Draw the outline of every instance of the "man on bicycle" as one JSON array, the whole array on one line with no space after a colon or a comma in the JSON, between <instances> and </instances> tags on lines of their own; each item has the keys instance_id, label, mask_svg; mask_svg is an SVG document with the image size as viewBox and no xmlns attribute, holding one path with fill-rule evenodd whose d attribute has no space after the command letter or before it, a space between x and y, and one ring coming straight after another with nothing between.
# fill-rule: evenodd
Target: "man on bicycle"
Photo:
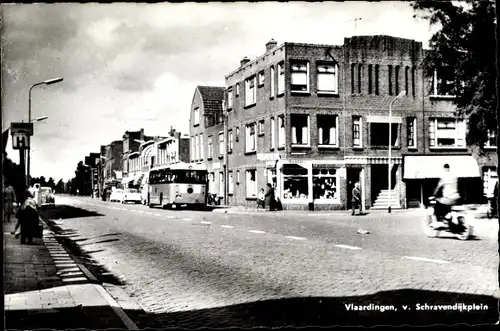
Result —
<instances>
[{"instance_id":1,"label":"man on bicycle","mask_svg":"<svg viewBox=\"0 0 500 331\"><path fill-rule=\"evenodd\" d=\"M436 203L434 208L436 219L436 221L429 224L433 227L437 227L442 226L445 221L447 216L450 212L453 205L457 203L460 196L458 192L457 178L450 172L450 167L447 163L444 166L444 173L439 182L434 192L434 196L436 197Z\"/></svg>"}]
</instances>

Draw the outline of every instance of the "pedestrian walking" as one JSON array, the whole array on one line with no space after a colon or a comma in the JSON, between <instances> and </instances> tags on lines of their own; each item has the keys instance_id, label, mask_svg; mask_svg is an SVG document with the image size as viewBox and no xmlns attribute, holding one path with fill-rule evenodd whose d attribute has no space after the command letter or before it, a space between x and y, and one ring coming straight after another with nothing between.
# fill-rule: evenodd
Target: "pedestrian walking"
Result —
<instances>
[{"instance_id":1,"label":"pedestrian walking","mask_svg":"<svg viewBox=\"0 0 500 331\"><path fill-rule=\"evenodd\" d=\"M275 205L275 200L274 189L270 183L267 183L267 191L265 194L265 205L268 205L269 207L269 211L273 211L276 210Z\"/></svg>"},{"instance_id":2,"label":"pedestrian walking","mask_svg":"<svg viewBox=\"0 0 500 331\"><path fill-rule=\"evenodd\" d=\"M30 245L34 244L33 242L33 238L39 236L39 218L36 201L35 201L32 193L28 191L26 194L26 199L17 212L16 217L18 220L18 225L16 225L16 229L20 224L21 230L21 244L26 244Z\"/></svg>"},{"instance_id":3,"label":"pedestrian walking","mask_svg":"<svg viewBox=\"0 0 500 331\"><path fill-rule=\"evenodd\" d=\"M355 215L357 207L358 209L359 207L359 213L360 215L362 211L361 208L361 195L359 182L356 182L352 191L352 215Z\"/></svg>"},{"instance_id":4,"label":"pedestrian walking","mask_svg":"<svg viewBox=\"0 0 500 331\"><path fill-rule=\"evenodd\" d=\"M14 188L10 184L10 182L6 182L6 186L4 190L4 222L10 222L12 214L14 209L14 205L17 201L17 200Z\"/></svg>"},{"instance_id":5,"label":"pedestrian walking","mask_svg":"<svg viewBox=\"0 0 500 331\"><path fill-rule=\"evenodd\" d=\"M257 202L257 208L262 207L264 210L265 208L265 192L263 188L262 188L259 193L259 194Z\"/></svg>"}]
</instances>

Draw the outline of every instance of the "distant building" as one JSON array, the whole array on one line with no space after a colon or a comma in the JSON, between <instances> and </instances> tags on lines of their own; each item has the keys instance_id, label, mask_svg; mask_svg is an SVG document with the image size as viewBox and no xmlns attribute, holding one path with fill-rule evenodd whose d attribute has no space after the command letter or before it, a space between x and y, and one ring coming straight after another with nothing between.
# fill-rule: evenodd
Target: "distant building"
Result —
<instances>
[{"instance_id":1,"label":"distant building","mask_svg":"<svg viewBox=\"0 0 500 331\"><path fill-rule=\"evenodd\" d=\"M104 168L104 185L111 185L116 186L122 179L122 170L123 162L122 164L123 145L123 141L118 140L113 142L106 146L106 150Z\"/></svg>"}]
</instances>

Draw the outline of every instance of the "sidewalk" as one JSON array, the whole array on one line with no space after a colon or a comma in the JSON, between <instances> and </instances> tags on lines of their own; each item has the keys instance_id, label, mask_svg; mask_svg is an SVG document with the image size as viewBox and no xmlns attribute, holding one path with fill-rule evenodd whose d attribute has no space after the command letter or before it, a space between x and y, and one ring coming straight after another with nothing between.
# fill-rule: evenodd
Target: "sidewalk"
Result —
<instances>
[{"instance_id":1,"label":"sidewalk","mask_svg":"<svg viewBox=\"0 0 500 331\"><path fill-rule=\"evenodd\" d=\"M320 216L335 215L341 215L350 216L353 210L316 210L312 211L306 210L290 210L270 211L267 209L265 210L261 208L252 207L236 206L231 206L219 205L217 206L210 206L213 208L212 212L219 213L233 213L237 214L239 213L262 214L293 214L313 216L316 215ZM391 212L394 214L409 214L409 215L422 213L422 209L416 208L410 209L393 209ZM387 209L382 210L380 209L369 209L362 212L366 215L373 214L375 215L382 214L388 214Z\"/></svg>"},{"instance_id":2,"label":"sidewalk","mask_svg":"<svg viewBox=\"0 0 500 331\"><path fill-rule=\"evenodd\" d=\"M74 329L78 328L93 329L133 329L134 323L118 315L116 307L112 307L113 299L105 294L101 285L91 283L86 277L70 278L62 277L61 268L57 267L46 243L50 236L55 241L49 229L44 229L44 239L34 238L35 245L21 245L19 240L9 233L14 229L17 220L13 219L10 223L3 223L4 245L4 283L5 329ZM65 250L60 246L59 251ZM56 241L53 246L58 245Z\"/></svg>"}]
</instances>

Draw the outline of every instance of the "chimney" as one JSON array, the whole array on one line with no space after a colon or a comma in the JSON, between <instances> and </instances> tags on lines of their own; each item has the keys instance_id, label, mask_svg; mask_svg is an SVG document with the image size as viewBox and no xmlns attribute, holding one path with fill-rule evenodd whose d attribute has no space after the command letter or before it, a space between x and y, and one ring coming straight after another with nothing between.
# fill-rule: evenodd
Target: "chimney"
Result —
<instances>
[{"instance_id":1,"label":"chimney","mask_svg":"<svg viewBox=\"0 0 500 331\"><path fill-rule=\"evenodd\" d=\"M269 51L277 46L277 42L273 39L270 40L270 41L266 43L266 52Z\"/></svg>"},{"instance_id":2,"label":"chimney","mask_svg":"<svg viewBox=\"0 0 500 331\"><path fill-rule=\"evenodd\" d=\"M240 62L240 67L242 67L249 62L250 62L250 59L248 57L244 57Z\"/></svg>"}]
</instances>

